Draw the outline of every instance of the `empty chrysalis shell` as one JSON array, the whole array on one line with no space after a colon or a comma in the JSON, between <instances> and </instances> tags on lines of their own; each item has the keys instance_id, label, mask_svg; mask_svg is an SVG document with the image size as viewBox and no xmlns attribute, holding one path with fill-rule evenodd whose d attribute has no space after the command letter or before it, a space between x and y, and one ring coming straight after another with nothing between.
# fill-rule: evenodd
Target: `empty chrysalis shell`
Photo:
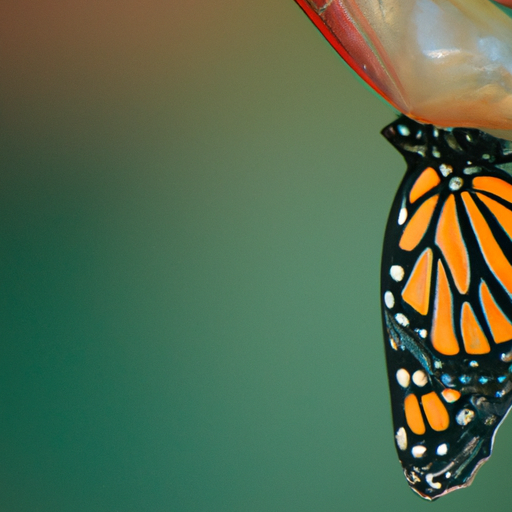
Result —
<instances>
[{"instance_id":1,"label":"empty chrysalis shell","mask_svg":"<svg viewBox=\"0 0 512 512\"><path fill-rule=\"evenodd\" d=\"M391 104L406 115L424 123L447 127L457 126L479 128L508 138L512 138L512 19L487 0L297 0L302 7L338 52L359 75Z\"/></svg>"}]
</instances>

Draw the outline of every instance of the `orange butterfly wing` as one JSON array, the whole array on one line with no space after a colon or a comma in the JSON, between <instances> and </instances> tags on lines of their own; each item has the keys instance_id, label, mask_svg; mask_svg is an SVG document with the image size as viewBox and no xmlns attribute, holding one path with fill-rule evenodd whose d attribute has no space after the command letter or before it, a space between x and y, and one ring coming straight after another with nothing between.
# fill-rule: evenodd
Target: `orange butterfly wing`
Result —
<instances>
[{"instance_id":1,"label":"orange butterfly wing","mask_svg":"<svg viewBox=\"0 0 512 512\"><path fill-rule=\"evenodd\" d=\"M443 130L402 117L384 130L384 134L404 155L409 165L392 207L386 232L382 263L383 318L396 445L407 478L412 488L424 498L433 499L470 484L478 468L490 456L495 432L512 404L512 177L505 171L512 163L512 144L475 130L465 129Z\"/></svg>"}]
</instances>

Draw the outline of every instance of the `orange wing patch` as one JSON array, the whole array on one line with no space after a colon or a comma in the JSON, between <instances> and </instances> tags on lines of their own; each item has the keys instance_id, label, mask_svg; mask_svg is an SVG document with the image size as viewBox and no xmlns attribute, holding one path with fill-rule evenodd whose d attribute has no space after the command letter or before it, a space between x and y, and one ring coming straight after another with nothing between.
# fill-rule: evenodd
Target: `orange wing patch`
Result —
<instances>
[{"instance_id":1,"label":"orange wing patch","mask_svg":"<svg viewBox=\"0 0 512 512\"><path fill-rule=\"evenodd\" d=\"M490 352L490 345L477 320L469 302L464 302L461 314L461 328L464 345L467 353L476 355L481 354L485 354Z\"/></svg>"},{"instance_id":2,"label":"orange wing patch","mask_svg":"<svg viewBox=\"0 0 512 512\"><path fill-rule=\"evenodd\" d=\"M438 201L438 195L436 194L424 202L413 215L403 232L398 246L403 250L410 251L416 247L423 237L429 225L433 213Z\"/></svg>"},{"instance_id":3,"label":"orange wing patch","mask_svg":"<svg viewBox=\"0 0 512 512\"><path fill-rule=\"evenodd\" d=\"M431 249L427 248L423 252L416 263L412 271L408 281L402 292L403 299L418 312L424 316L428 313L430 297L430 293L432 269L433 253Z\"/></svg>"},{"instance_id":4,"label":"orange wing patch","mask_svg":"<svg viewBox=\"0 0 512 512\"><path fill-rule=\"evenodd\" d=\"M453 302L446 273L440 259L437 266L437 279L433 319L432 325L431 340L433 347L442 354L447 355L455 355L460 351L454 329L453 320Z\"/></svg>"},{"instance_id":5,"label":"orange wing patch","mask_svg":"<svg viewBox=\"0 0 512 512\"><path fill-rule=\"evenodd\" d=\"M462 236L456 210L455 196L450 195L447 199L441 213L436 232L436 243L442 251L446 259L449 268L453 276L456 285L460 293L464 295L468 291L470 282L469 259L467 249Z\"/></svg>"},{"instance_id":6,"label":"orange wing patch","mask_svg":"<svg viewBox=\"0 0 512 512\"><path fill-rule=\"evenodd\" d=\"M408 425L412 432L418 435L423 435L426 431L425 425L417 397L413 394L409 394L404 401L404 407L406 419Z\"/></svg>"},{"instance_id":7,"label":"orange wing patch","mask_svg":"<svg viewBox=\"0 0 512 512\"><path fill-rule=\"evenodd\" d=\"M486 283L482 280L480 284L480 300L482 304L485 315L495 343L503 343L512 339L512 324L504 314L501 309L497 304L491 294Z\"/></svg>"},{"instance_id":8,"label":"orange wing patch","mask_svg":"<svg viewBox=\"0 0 512 512\"><path fill-rule=\"evenodd\" d=\"M491 193L511 203L512 203L512 185L496 177L484 176L478 176L473 179L473 187L479 190Z\"/></svg>"},{"instance_id":9,"label":"orange wing patch","mask_svg":"<svg viewBox=\"0 0 512 512\"><path fill-rule=\"evenodd\" d=\"M439 184L441 181L436 171L432 167L428 167L423 171L414 184L409 194L409 200L412 204L419 198Z\"/></svg>"},{"instance_id":10,"label":"orange wing patch","mask_svg":"<svg viewBox=\"0 0 512 512\"><path fill-rule=\"evenodd\" d=\"M460 398L461 394L460 392L454 389L448 388L444 388L441 393L445 401L449 403L452 403L456 401Z\"/></svg>"},{"instance_id":11,"label":"orange wing patch","mask_svg":"<svg viewBox=\"0 0 512 512\"><path fill-rule=\"evenodd\" d=\"M447 429L450 423L449 415L444 405L436 392L432 391L430 393L423 395L421 399L424 411L428 422L432 429L436 431L442 431Z\"/></svg>"}]
</instances>

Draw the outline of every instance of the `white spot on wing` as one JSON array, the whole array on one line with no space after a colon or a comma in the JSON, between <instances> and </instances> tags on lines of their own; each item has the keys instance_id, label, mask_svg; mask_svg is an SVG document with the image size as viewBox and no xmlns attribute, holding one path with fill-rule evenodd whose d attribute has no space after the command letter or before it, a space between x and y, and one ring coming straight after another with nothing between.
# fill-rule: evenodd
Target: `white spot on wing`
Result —
<instances>
[{"instance_id":1,"label":"white spot on wing","mask_svg":"<svg viewBox=\"0 0 512 512\"><path fill-rule=\"evenodd\" d=\"M419 329L416 331L420 337L424 339L426 338L428 333L426 329Z\"/></svg>"},{"instance_id":2,"label":"white spot on wing","mask_svg":"<svg viewBox=\"0 0 512 512\"><path fill-rule=\"evenodd\" d=\"M400 427L397 432L395 436L396 442L399 449L403 451L407 449L408 442L407 439L407 434L404 428Z\"/></svg>"},{"instance_id":3,"label":"white spot on wing","mask_svg":"<svg viewBox=\"0 0 512 512\"><path fill-rule=\"evenodd\" d=\"M398 282L402 281L405 275L405 271L404 271L403 267L402 267L398 265L392 265L390 269L390 275L393 280L397 282Z\"/></svg>"},{"instance_id":4,"label":"white spot on wing","mask_svg":"<svg viewBox=\"0 0 512 512\"><path fill-rule=\"evenodd\" d=\"M408 212L406 208L404 207L402 207L399 212L398 221L398 225L403 225L406 221L408 216Z\"/></svg>"},{"instance_id":5,"label":"white spot on wing","mask_svg":"<svg viewBox=\"0 0 512 512\"><path fill-rule=\"evenodd\" d=\"M401 387L406 388L409 386L410 382L410 375L408 371L402 368L396 372L396 377L397 381Z\"/></svg>"},{"instance_id":6,"label":"white spot on wing","mask_svg":"<svg viewBox=\"0 0 512 512\"><path fill-rule=\"evenodd\" d=\"M412 448L411 452L414 458L421 458L425 455L427 450L425 446L419 445L417 445Z\"/></svg>"},{"instance_id":7,"label":"white spot on wing","mask_svg":"<svg viewBox=\"0 0 512 512\"><path fill-rule=\"evenodd\" d=\"M449 186L450 190L455 191L459 190L462 186L463 185L463 181L462 178L458 177L454 177L450 179Z\"/></svg>"},{"instance_id":8,"label":"white spot on wing","mask_svg":"<svg viewBox=\"0 0 512 512\"><path fill-rule=\"evenodd\" d=\"M446 455L448 451L448 445L445 443L443 443L438 446L436 451L437 455L442 456Z\"/></svg>"},{"instance_id":9,"label":"white spot on wing","mask_svg":"<svg viewBox=\"0 0 512 512\"><path fill-rule=\"evenodd\" d=\"M395 320L396 320L398 324L402 325L403 327L407 327L409 324L409 320L405 315L401 313L397 313L395 316Z\"/></svg>"},{"instance_id":10,"label":"white spot on wing","mask_svg":"<svg viewBox=\"0 0 512 512\"><path fill-rule=\"evenodd\" d=\"M412 378L413 382L419 387L423 387L427 384L428 380L427 376L424 371L420 370L418 370L413 374Z\"/></svg>"},{"instance_id":11,"label":"white spot on wing","mask_svg":"<svg viewBox=\"0 0 512 512\"><path fill-rule=\"evenodd\" d=\"M386 291L384 295L384 301L387 308L391 309L394 307L395 303L395 301L393 293L389 291Z\"/></svg>"},{"instance_id":12,"label":"white spot on wing","mask_svg":"<svg viewBox=\"0 0 512 512\"><path fill-rule=\"evenodd\" d=\"M441 173L444 177L446 177L453 172L453 168L451 165L445 164L444 163L439 166L439 169Z\"/></svg>"}]
</instances>

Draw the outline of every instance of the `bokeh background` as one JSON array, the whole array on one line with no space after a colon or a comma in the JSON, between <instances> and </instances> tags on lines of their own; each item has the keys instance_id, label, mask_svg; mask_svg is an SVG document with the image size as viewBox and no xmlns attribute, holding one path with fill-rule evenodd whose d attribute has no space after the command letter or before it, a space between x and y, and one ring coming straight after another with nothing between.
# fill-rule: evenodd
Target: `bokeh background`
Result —
<instances>
[{"instance_id":1,"label":"bokeh background","mask_svg":"<svg viewBox=\"0 0 512 512\"><path fill-rule=\"evenodd\" d=\"M395 114L356 80L292 0L273 2L126 0L25 1L2 0L0 11L0 506L1 512L306 512L392 510L482 511L506 507L511 501L512 421L501 428L492 460L482 468L472 488L449 495L431 506L409 491L394 450L379 312L379 260L386 215L406 164L378 133Z\"/></svg>"}]
</instances>

